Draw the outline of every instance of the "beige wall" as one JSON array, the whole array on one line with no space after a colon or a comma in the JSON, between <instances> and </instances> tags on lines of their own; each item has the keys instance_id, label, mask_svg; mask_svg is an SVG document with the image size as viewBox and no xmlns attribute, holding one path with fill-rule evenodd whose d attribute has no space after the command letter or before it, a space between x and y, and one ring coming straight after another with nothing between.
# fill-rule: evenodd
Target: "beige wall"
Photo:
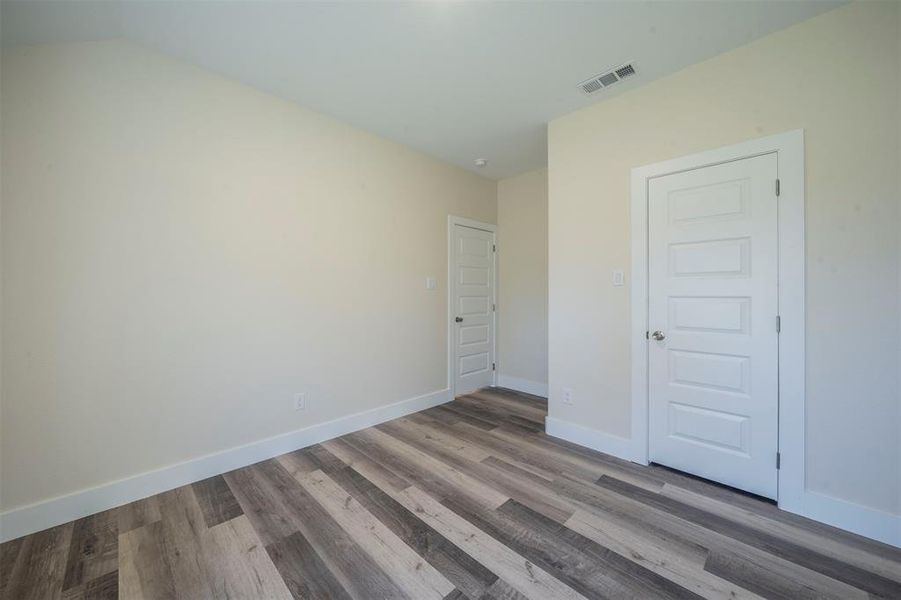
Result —
<instances>
[{"instance_id":1,"label":"beige wall","mask_svg":"<svg viewBox=\"0 0 901 600\"><path fill-rule=\"evenodd\" d=\"M121 41L3 50L2 89L2 506L5 510L347 415L446 388L446 227L448 213L490 222L496 219L496 183L259 92ZM293 393L307 392L307 410L294 411ZM425 290L428 275L439 277L439 290Z\"/></svg>"},{"instance_id":2,"label":"beige wall","mask_svg":"<svg viewBox=\"0 0 901 600\"><path fill-rule=\"evenodd\" d=\"M806 132L807 336L807 488L879 510L900 513L901 465L899 431L899 163L899 4L870 2L849 5L677 73L672 76L549 123L549 363L551 416L623 437L630 436L630 288L610 286L610 271L630 268L629 178L630 168L800 127ZM574 388L574 406L559 402L562 387Z\"/></svg>"},{"instance_id":3,"label":"beige wall","mask_svg":"<svg viewBox=\"0 0 901 600\"><path fill-rule=\"evenodd\" d=\"M497 193L498 227L498 309L498 371L500 385L514 385L520 380L547 385L547 171L542 169L499 181Z\"/></svg>"}]
</instances>

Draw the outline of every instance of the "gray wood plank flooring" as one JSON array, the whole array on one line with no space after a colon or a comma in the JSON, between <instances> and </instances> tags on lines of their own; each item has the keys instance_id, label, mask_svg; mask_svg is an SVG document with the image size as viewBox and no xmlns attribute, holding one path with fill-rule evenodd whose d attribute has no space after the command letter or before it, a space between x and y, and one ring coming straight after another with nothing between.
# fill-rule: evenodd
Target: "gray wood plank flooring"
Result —
<instances>
[{"instance_id":1,"label":"gray wood plank flooring","mask_svg":"<svg viewBox=\"0 0 901 600\"><path fill-rule=\"evenodd\" d=\"M458 398L453 402L0 545L0 597L12 600L199 599L208 598L407 599L702 598L768 598L901 599L901 550L781 511L766 501L660 467L636 465L545 435L546 400L495 387Z\"/></svg>"}]
</instances>

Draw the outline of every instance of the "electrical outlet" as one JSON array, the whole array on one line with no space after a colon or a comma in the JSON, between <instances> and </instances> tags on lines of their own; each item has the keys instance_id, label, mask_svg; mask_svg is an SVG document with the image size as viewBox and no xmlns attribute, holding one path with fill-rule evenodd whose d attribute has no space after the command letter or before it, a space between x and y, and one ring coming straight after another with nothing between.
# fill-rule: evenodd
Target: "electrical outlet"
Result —
<instances>
[{"instance_id":1,"label":"electrical outlet","mask_svg":"<svg viewBox=\"0 0 901 600\"><path fill-rule=\"evenodd\" d=\"M562 401L564 404L573 405L573 390L570 388L563 388L563 394Z\"/></svg>"},{"instance_id":2,"label":"electrical outlet","mask_svg":"<svg viewBox=\"0 0 901 600\"><path fill-rule=\"evenodd\" d=\"M298 410L303 410L306 408L306 404L305 393L298 393L295 397L295 410L300 411Z\"/></svg>"}]
</instances>

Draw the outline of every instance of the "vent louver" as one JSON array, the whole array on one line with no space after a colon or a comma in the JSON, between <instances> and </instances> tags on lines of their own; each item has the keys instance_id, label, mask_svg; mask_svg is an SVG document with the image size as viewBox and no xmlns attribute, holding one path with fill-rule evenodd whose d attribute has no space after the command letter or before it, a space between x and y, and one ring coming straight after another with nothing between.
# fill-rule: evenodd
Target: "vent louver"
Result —
<instances>
[{"instance_id":1,"label":"vent louver","mask_svg":"<svg viewBox=\"0 0 901 600\"><path fill-rule=\"evenodd\" d=\"M631 64L623 66L615 71L616 75L621 79L635 74L635 70Z\"/></svg>"},{"instance_id":2,"label":"vent louver","mask_svg":"<svg viewBox=\"0 0 901 600\"><path fill-rule=\"evenodd\" d=\"M601 83L595 79L594 79L582 84L582 88L585 93L589 94L595 92L603 87Z\"/></svg>"},{"instance_id":3,"label":"vent louver","mask_svg":"<svg viewBox=\"0 0 901 600\"><path fill-rule=\"evenodd\" d=\"M590 95L595 93L618 82L622 79L635 75L636 71L633 65L629 63L595 76L578 84L584 94Z\"/></svg>"}]
</instances>

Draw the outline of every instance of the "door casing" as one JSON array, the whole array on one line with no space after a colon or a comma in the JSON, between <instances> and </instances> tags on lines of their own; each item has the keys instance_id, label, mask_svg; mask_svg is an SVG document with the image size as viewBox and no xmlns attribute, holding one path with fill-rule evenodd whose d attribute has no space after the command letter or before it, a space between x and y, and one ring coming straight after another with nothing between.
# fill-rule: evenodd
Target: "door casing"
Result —
<instances>
[{"instance_id":1,"label":"door casing","mask_svg":"<svg viewBox=\"0 0 901 600\"><path fill-rule=\"evenodd\" d=\"M454 227L458 225L491 232L496 247L496 225L449 214L447 232L448 265L447 272L447 383L451 400L456 396L455 357L455 320L456 313L454 303L456 291L456 284L453 241L454 237ZM496 364L497 358L497 254L496 248L492 255L493 264L492 301L495 308L492 313L493 327L494 334L491 341L492 355ZM497 384L497 370L492 371L492 387Z\"/></svg>"},{"instance_id":2,"label":"door casing","mask_svg":"<svg viewBox=\"0 0 901 600\"><path fill-rule=\"evenodd\" d=\"M781 326L779 345L779 425L778 450L780 454L777 499L779 507L797 513L803 513L805 442L805 352L804 131L799 129L632 169L631 186L632 285L631 289L632 383L631 439L633 447L633 461L648 465L648 429L649 407L648 384L648 306L649 292L648 269L648 181L653 178L771 153L777 155L778 199L778 301Z\"/></svg>"}]
</instances>

